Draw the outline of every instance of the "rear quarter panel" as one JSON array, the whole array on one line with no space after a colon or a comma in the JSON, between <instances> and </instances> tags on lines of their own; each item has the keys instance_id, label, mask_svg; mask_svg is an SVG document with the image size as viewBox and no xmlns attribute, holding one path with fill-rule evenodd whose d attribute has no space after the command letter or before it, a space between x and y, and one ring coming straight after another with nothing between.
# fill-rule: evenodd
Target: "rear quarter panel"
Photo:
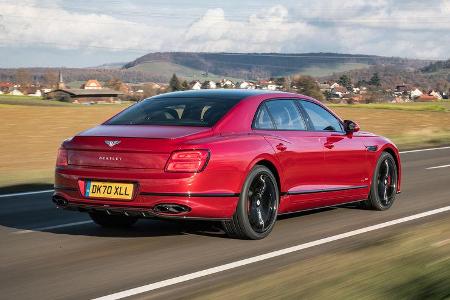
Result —
<instances>
[{"instance_id":1,"label":"rear quarter panel","mask_svg":"<svg viewBox=\"0 0 450 300\"><path fill-rule=\"evenodd\" d=\"M225 192L240 193L244 181L251 168L259 161L264 160L268 160L278 168L278 162L273 158L274 151L264 138L263 136L246 133L237 134L230 133L183 143L179 149L209 149L210 153L210 159L206 168L200 173L196 174L195 178L192 182L193 188L200 191L217 192Z\"/></svg>"}]
</instances>

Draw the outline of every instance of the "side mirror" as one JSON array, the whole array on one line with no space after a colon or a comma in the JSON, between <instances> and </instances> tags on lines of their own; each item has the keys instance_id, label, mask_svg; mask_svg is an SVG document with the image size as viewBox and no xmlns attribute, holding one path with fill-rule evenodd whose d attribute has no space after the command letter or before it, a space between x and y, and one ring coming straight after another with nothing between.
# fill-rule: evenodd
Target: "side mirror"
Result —
<instances>
[{"instance_id":1,"label":"side mirror","mask_svg":"<svg viewBox=\"0 0 450 300\"><path fill-rule=\"evenodd\" d=\"M344 124L345 130L347 133L351 133L358 132L360 129L359 125L357 123L350 120L344 120Z\"/></svg>"}]
</instances>

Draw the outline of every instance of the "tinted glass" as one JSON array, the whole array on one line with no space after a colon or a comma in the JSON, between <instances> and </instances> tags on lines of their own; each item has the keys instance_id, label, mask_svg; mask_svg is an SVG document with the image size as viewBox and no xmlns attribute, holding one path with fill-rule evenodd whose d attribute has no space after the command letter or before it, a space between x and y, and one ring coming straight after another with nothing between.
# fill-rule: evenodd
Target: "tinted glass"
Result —
<instances>
[{"instance_id":1,"label":"tinted glass","mask_svg":"<svg viewBox=\"0 0 450 300\"><path fill-rule=\"evenodd\" d=\"M304 121L299 112L294 101L290 100L273 100L265 103L270 114L277 129L282 130L306 130L306 126Z\"/></svg>"},{"instance_id":2,"label":"tinted glass","mask_svg":"<svg viewBox=\"0 0 450 300\"><path fill-rule=\"evenodd\" d=\"M341 124L339 120L326 110L320 106L311 102L307 101L301 101L302 106L305 110L308 115L311 122L314 127L314 130L319 131L337 131L341 132L342 130Z\"/></svg>"},{"instance_id":3,"label":"tinted glass","mask_svg":"<svg viewBox=\"0 0 450 300\"><path fill-rule=\"evenodd\" d=\"M266 105L262 105L258 111L256 116L255 121L254 127L258 129L274 129L274 126L266 107L264 106Z\"/></svg>"},{"instance_id":4,"label":"tinted glass","mask_svg":"<svg viewBox=\"0 0 450 300\"><path fill-rule=\"evenodd\" d=\"M170 98L148 99L136 104L125 110L118 115L114 117L105 124L109 125L161 125L184 126L204 126L208 127L212 126L234 106L240 100L197 98L183 98Z\"/></svg>"}]
</instances>

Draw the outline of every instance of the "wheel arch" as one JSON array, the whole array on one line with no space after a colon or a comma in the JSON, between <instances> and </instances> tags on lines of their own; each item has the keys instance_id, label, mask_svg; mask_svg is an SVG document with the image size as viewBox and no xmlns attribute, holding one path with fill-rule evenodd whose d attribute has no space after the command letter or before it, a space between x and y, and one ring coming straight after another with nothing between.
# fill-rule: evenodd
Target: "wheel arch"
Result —
<instances>
[{"instance_id":1,"label":"wheel arch","mask_svg":"<svg viewBox=\"0 0 450 300\"><path fill-rule=\"evenodd\" d=\"M261 165L267 167L273 174L274 175L277 182L278 188L280 195L281 196L283 184L283 177L281 172L281 168L275 159L273 158L269 155L264 155L256 158L252 161L247 169L246 174L245 179L250 171L257 165ZM243 182L241 185L242 186Z\"/></svg>"},{"instance_id":2,"label":"wheel arch","mask_svg":"<svg viewBox=\"0 0 450 300\"><path fill-rule=\"evenodd\" d=\"M401 189L400 190L401 184L401 162L398 150L396 148L389 145L386 145L386 146L382 148L377 158L378 161L379 156L384 152L391 154L396 164L397 172L397 193L400 193Z\"/></svg>"}]
</instances>

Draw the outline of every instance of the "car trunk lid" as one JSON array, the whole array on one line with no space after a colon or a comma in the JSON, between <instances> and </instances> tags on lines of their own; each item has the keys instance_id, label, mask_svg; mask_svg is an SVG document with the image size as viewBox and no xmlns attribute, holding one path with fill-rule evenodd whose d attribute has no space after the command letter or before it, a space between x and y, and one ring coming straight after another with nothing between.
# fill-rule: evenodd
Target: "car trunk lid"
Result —
<instances>
[{"instance_id":1,"label":"car trunk lid","mask_svg":"<svg viewBox=\"0 0 450 300\"><path fill-rule=\"evenodd\" d=\"M163 169L172 151L176 150L181 141L199 136L203 136L211 133L210 128L202 127L155 126L115 125L101 125L86 131L76 136L70 141L66 142L64 146L68 151L68 165L77 166L111 168L150 169Z\"/></svg>"}]
</instances>

